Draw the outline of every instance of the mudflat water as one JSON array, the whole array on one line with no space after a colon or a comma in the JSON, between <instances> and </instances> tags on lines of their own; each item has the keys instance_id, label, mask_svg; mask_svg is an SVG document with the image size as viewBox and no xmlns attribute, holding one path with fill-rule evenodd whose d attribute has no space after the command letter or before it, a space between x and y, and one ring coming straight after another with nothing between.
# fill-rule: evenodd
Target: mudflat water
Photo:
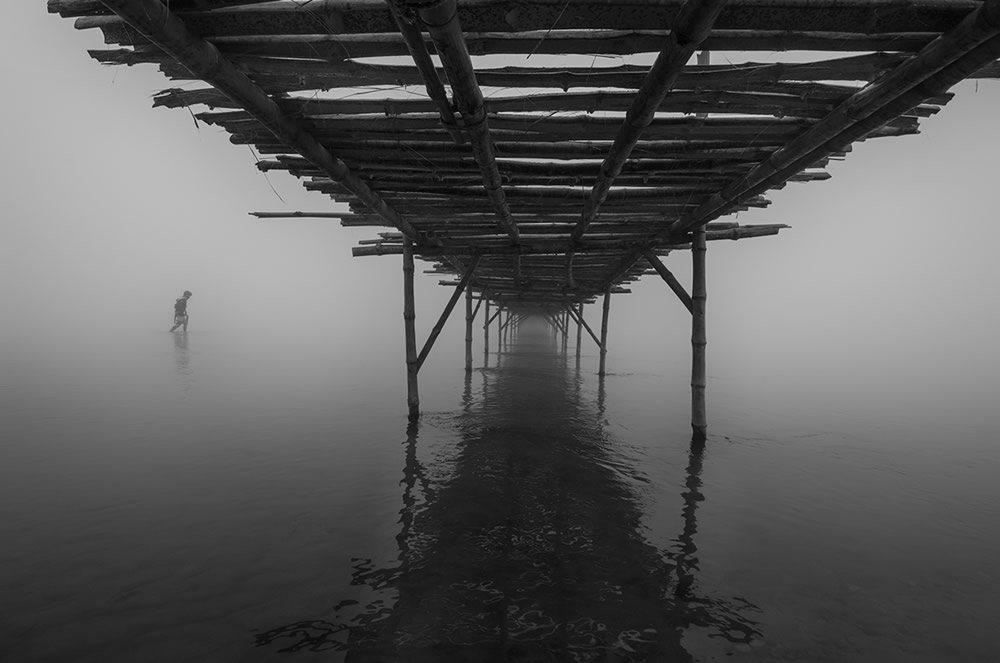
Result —
<instances>
[{"instance_id":1,"label":"mudflat water","mask_svg":"<svg viewBox=\"0 0 1000 663\"><path fill-rule=\"evenodd\" d=\"M542 327L527 325L509 343L476 356L475 370L466 375L460 359L429 362L420 380L425 413L416 427L406 422L403 372L395 362L349 361L320 340L256 332L238 340L222 332L127 332L30 345L2 355L0 498L0 659L13 662L500 661L994 661L1000 656L1000 552L997 430L986 425L956 429L923 422L842 421L832 428L759 392L709 382L711 435L705 445L691 444L686 375L618 348L605 380L598 380L593 352L580 358Z\"/></svg>"}]
</instances>

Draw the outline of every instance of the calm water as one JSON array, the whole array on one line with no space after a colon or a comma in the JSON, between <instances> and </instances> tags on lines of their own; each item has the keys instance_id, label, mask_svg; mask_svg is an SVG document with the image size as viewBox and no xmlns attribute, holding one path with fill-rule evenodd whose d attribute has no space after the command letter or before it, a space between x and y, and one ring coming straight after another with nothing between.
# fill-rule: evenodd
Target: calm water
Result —
<instances>
[{"instance_id":1,"label":"calm water","mask_svg":"<svg viewBox=\"0 0 1000 663\"><path fill-rule=\"evenodd\" d=\"M407 426L401 364L347 356L319 338L203 331L96 334L22 344L4 355L0 400L3 446L0 485L0 657L6 661L469 661L993 661L1000 655L1000 592L996 429L929 425L922 421L828 423L821 417L735 384L709 383L711 436L704 448L690 445L685 355L675 364L650 363L619 349L601 383L592 353L578 360L541 329L525 329L513 343L476 358L476 370L466 376L455 351L437 348L420 377L425 413L418 427Z\"/></svg>"}]
</instances>

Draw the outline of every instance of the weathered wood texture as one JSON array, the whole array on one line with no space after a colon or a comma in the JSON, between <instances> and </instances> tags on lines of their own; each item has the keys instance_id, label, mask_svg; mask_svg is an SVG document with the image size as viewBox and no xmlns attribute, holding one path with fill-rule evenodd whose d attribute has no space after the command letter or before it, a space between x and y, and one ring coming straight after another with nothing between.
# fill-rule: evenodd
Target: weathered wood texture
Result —
<instances>
[{"instance_id":1,"label":"weathered wood texture","mask_svg":"<svg viewBox=\"0 0 1000 663\"><path fill-rule=\"evenodd\" d=\"M768 206L767 193L788 184L823 181L829 161L847 156L856 141L909 135L951 98L948 89L962 78L1000 78L1000 0L575 0L312 0L308 2L262 2L258 0L49 0L49 11L74 19L77 29L100 29L110 47L90 54L105 64L154 63L173 84L154 97L154 106L195 109L197 119L228 132L233 143L254 145L262 171L284 171L335 200L330 209L307 215L339 219L344 226L389 229L355 248L355 256L409 254L430 262L435 273L467 276L465 268L480 260L467 288L497 311L544 304L578 317L577 306L626 287L655 268L690 309L692 300L660 260L672 251L691 249L693 233L703 228L705 242L775 235L785 226L779 223L745 227L716 220L742 210ZM696 64L690 56L696 48L712 50L716 64ZM296 213L258 214L263 218L296 217ZM799 52L784 62L774 52Z\"/></svg>"}]
</instances>

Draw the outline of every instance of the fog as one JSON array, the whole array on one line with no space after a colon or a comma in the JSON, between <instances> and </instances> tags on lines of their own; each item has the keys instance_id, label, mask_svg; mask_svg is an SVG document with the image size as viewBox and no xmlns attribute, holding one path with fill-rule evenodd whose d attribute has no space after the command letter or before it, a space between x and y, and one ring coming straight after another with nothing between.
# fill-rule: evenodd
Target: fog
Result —
<instances>
[{"instance_id":1,"label":"fog","mask_svg":"<svg viewBox=\"0 0 1000 663\"><path fill-rule=\"evenodd\" d=\"M85 51L104 48L99 32L76 32L71 22L46 13L44 3L20 1L0 5L0 74L8 102L0 106L3 158L2 341L4 364L56 344L85 344L86 334L169 329L174 299L190 289L191 333L229 333L237 344L248 330L269 330L335 349L351 366L395 370L403 380L400 258L351 258L351 247L375 229L344 229L331 219L259 221L249 211L336 211L327 196L304 191L296 179L282 173L260 174L251 149L230 144L223 130L197 123L189 112L151 108L151 94L172 84L151 67L101 67ZM738 215L739 223L785 223L793 227L774 237L710 244L708 255L709 409L713 389L771 394L775 413L793 402L830 418L878 416L895 420L920 414L958 425L997 429L998 360L997 267L996 171L989 159L1000 152L1000 83L970 81L955 87L956 97L938 116L926 119L919 136L869 141L830 167L831 181L790 186L771 194L772 206ZM689 355L689 316L655 274L633 286L633 294L613 298L608 368L616 372L616 351L683 368ZM450 295L434 275L418 274L418 334L424 338ZM463 329L456 313L428 362L456 361ZM690 282L689 256L674 253L666 263L686 284ZM19 372L3 379L23 379L31 365L18 361Z\"/></svg>"}]
</instances>

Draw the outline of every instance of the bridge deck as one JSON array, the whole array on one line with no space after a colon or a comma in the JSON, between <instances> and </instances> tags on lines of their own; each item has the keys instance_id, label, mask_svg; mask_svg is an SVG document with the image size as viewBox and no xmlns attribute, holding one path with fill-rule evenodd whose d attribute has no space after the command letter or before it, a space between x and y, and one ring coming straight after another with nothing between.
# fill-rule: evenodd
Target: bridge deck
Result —
<instances>
[{"instance_id":1,"label":"bridge deck","mask_svg":"<svg viewBox=\"0 0 1000 663\"><path fill-rule=\"evenodd\" d=\"M185 84L157 94L155 106L198 107L197 119L228 130L233 143L254 145L263 170L284 170L348 207L338 215L344 225L387 228L355 249L355 255L408 254L434 263L434 271L461 277L461 285L507 307L574 307L618 291L652 269L671 279L660 258L704 241L775 235L784 225L743 226L718 220L740 210L768 205L765 193L790 183L824 180L827 161L845 156L855 141L917 133L919 119L940 111L951 86L968 77L1000 77L1000 0L409 0L170 0L49 0L49 11L76 18L77 28L100 28L114 48L90 53L104 64L156 63L168 78Z\"/></svg>"}]
</instances>

